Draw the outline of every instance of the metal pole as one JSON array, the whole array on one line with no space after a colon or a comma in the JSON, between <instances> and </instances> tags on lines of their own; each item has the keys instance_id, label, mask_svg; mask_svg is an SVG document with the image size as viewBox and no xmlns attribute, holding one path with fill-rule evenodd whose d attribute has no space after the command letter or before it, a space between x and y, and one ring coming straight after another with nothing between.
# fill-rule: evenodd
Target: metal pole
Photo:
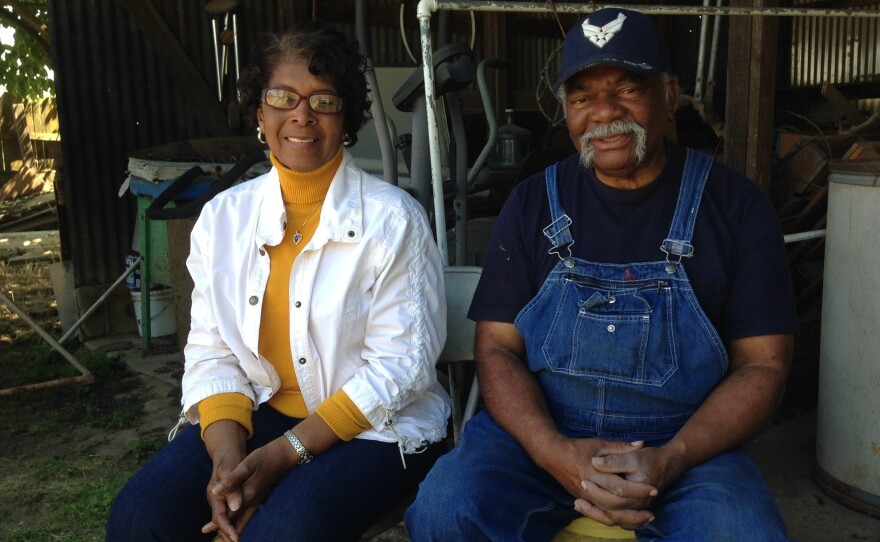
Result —
<instances>
[{"instance_id":1,"label":"metal pole","mask_svg":"<svg viewBox=\"0 0 880 542\"><path fill-rule=\"evenodd\" d=\"M25 313L3 294L0 292L0 301L7 305L11 310L17 314L41 336L51 347L57 351L80 372L84 376L90 376L91 374L89 370L79 363L73 355L57 342L44 330Z\"/></svg>"},{"instance_id":2,"label":"metal pole","mask_svg":"<svg viewBox=\"0 0 880 542\"><path fill-rule=\"evenodd\" d=\"M142 342L145 353L150 350L152 334L151 327L151 321L152 317L151 310L151 268L152 248L150 220L147 215L147 211L148 203L142 198L138 197L139 209L138 213L141 226L141 235L142 249L140 253L141 263L141 324ZM140 210L142 204L147 206Z\"/></svg>"},{"instance_id":3,"label":"metal pole","mask_svg":"<svg viewBox=\"0 0 880 542\"><path fill-rule=\"evenodd\" d=\"M790 234L784 236L784 241L786 244L796 242L814 239L822 238L826 236L826 229L821 229L819 230Z\"/></svg>"},{"instance_id":4,"label":"metal pole","mask_svg":"<svg viewBox=\"0 0 880 542\"><path fill-rule=\"evenodd\" d=\"M397 153L390 135L383 104L373 63L371 41L368 0L358 0L355 5L356 11L356 31L361 51L366 61L365 77L368 83L371 101L371 111L382 158L384 180L393 185L398 186Z\"/></svg>"},{"instance_id":5,"label":"metal pole","mask_svg":"<svg viewBox=\"0 0 880 542\"><path fill-rule=\"evenodd\" d=\"M71 327L58 341L59 344L64 344L97 309L122 282L139 267L142 260L142 256L139 256L131 265L95 302Z\"/></svg>"},{"instance_id":6,"label":"metal pole","mask_svg":"<svg viewBox=\"0 0 880 542\"><path fill-rule=\"evenodd\" d=\"M420 26L423 72L425 95L433 191L437 243L440 250L442 265L449 266L448 245L446 235L445 209L440 154L439 128L437 122L437 107L435 95L430 22L431 12L437 9L438 3L433 0L420 0L417 10Z\"/></svg>"},{"instance_id":7,"label":"metal pole","mask_svg":"<svg viewBox=\"0 0 880 542\"><path fill-rule=\"evenodd\" d=\"M221 69L219 51L219 46L217 28L217 21L212 17L210 21L212 32L214 47L214 53L218 100L222 100L222 92Z\"/></svg>"},{"instance_id":8,"label":"metal pole","mask_svg":"<svg viewBox=\"0 0 880 542\"><path fill-rule=\"evenodd\" d=\"M480 153L469 172L467 179L469 184L473 183L492 151L497 140L497 122L494 111L494 107L489 96L489 90L485 78L485 68L494 61L485 59L478 64L477 81L482 103L488 126L487 142Z\"/></svg>"},{"instance_id":9,"label":"metal pole","mask_svg":"<svg viewBox=\"0 0 880 542\"><path fill-rule=\"evenodd\" d=\"M665 6L661 4L642 5L596 4L557 4L553 7L543 2L479 1L430 1L424 0L419 4L430 4L430 11L443 10L533 12L549 13L554 10L559 13L588 13L607 8L619 8L637 11L650 15L717 15L740 16L839 17L876 18L880 17L880 12L875 11L857 10L851 8L837 9L768 7Z\"/></svg>"},{"instance_id":10,"label":"metal pole","mask_svg":"<svg viewBox=\"0 0 880 542\"><path fill-rule=\"evenodd\" d=\"M235 99L236 101L240 100L240 90L237 82L240 75L240 66L239 55L237 25L237 19L235 13L232 14L233 36L234 57L235 63L235 82L234 86L235 90Z\"/></svg>"},{"instance_id":11,"label":"metal pole","mask_svg":"<svg viewBox=\"0 0 880 542\"><path fill-rule=\"evenodd\" d=\"M700 34L699 41L698 55L694 95L694 100L699 101L702 99L703 84L703 76L705 63L706 47L706 38L708 30L708 16L701 16ZM710 0L704 0L703 6L709 6Z\"/></svg>"},{"instance_id":12,"label":"metal pole","mask_svg":"<svg viewBox=\"0 0 880 542\"><path fill-rule=\"evenodd\" d=\"M713 92L715 80L715 74L717 62L717 57L718 45L720 40L721 22L721 16L717 14L714 18L714 22L707 80L707 90L708 96L705 102L710 108L714 100ZM723 0L717 0L716 5L721 7Z\"/></svg>"}]
</instances>

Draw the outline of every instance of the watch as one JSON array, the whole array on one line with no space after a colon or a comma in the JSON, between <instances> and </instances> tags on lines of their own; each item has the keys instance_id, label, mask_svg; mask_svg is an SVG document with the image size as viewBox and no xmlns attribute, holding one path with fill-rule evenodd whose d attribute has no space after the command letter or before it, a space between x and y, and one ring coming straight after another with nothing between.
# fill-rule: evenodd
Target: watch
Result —
<instances>
[{"instance_id":1,"label":"watch","mask_svg":"<svg viewBox=\"0 0 880 542\"><path fill-rule=\"evenodd\" d=\"M304 465L308 463L313 459L313 455L308 451L297 436L290 430L283 433L299 456L299 465Z\"/></svg>"}]
</instances>

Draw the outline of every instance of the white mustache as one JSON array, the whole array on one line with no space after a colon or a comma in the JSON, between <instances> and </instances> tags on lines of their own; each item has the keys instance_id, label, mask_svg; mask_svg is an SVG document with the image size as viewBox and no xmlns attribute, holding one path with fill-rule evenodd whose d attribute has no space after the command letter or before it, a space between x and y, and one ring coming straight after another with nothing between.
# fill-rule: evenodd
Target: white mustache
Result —
<instances>
[{"instance_id":1,"label":"white mustache","mask_svg":"<svg viewBox=\"0 0 880 542\"><path fill-rule=\"evenodd\" d=\"M636 134L645 130L636 123L632 121L615 120L609 123L600 125L581 136L581 145L587 144L593 139L602 139L630 133Z\"/></svg>"},{"instance_id":2,"label":"white mustache","mask_svg":"<svg viewBox=\"0 0 880 542\"><path fill-rule=\"evenodd\" d=\"M633 134L634 138L633 153L636 165L640 165L645 158L646 150L646 132L644 128L632 121L617 120L606 124L602 124L583 134L580 138L580 150L581 164L586 168L591 167L595 154L595 150L591 142L594 139L603 139L628 134Z\"/></svg>"}]
</instances>

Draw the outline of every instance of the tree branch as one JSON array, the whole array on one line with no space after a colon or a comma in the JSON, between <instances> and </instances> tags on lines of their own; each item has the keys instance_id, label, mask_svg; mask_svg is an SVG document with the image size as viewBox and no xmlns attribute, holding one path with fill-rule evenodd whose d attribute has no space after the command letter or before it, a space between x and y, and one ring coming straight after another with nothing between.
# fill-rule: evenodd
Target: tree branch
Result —
<instances>
[{"instance_id":1,"label":"tree branch","mask_svg":"<svg viewBox=\"0 0 880 542\"><path fill-rule=\"evenodd\" d=\"M12 11L0 8L0 18L4 19L9 22L11 26L26 33L33 38L38 45L45 51L48 58L51 58L51 42L47 25L38 19L34 11L23 3L17 0L6 0L6 4L11 7Z\"/></svg>"}]
</instances>

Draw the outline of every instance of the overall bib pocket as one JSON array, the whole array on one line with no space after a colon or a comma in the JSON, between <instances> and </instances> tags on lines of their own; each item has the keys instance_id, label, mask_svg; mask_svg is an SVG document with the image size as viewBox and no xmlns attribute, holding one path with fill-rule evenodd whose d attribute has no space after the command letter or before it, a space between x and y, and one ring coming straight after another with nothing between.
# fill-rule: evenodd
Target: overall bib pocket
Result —
<instances>
[{"instance_id":1,"label":"overall bib pocket","mask_svg":"<svg viewBox=\"0 0 880 542\"><path fill-rule=\"evenodd\" d=\"M574 376L599 378L633 384L660 386L674 373L677 365L671 340L671 294L667 285L661 281L618 288L602 287L583 277L570 277L562 281L559 300L552 323L542 346L544 361L551 372Z\"/></svg>"}]
</instances>

